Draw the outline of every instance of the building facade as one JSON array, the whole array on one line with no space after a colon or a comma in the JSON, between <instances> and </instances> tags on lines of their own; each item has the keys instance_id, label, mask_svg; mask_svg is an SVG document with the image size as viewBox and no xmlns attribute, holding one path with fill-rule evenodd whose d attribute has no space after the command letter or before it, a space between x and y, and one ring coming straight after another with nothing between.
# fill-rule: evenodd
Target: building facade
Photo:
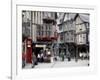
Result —
<instances>
[{"instance_id":1,"label":"building facade","mask_svg":"<svg viewBox=\"0 0 100 80\"><path fill-rule=\"evenodd\" d=\"M76 38L76 42L78 51L78 55L79 57L80 53L84 53L83 52L87 54L88 56L89 50L89 14L76 14L75 19L75 26L76 30L75 32Z\"/></svg>"},{"instance_id":2,"label":"building facade","mask_svg":"<svg viewBox=\"0 0 100 80\"><path fill-rule=\"evenodd\" d=\"M23 22L27 19L29 24L29 30L27 25L25 23L25 26L23 26L23 34L28 35L25 37L29 37L29 35L32 39L32 41L34 45L32 45L34 48L34 50L36 54L37 55L41 50L45 50L46 48L48 49L52 49L54 46L53 42L54 43L57 39L57 34L56 25L56 21L57 15L56 17L56 12L50 12L36 11L23 11L23 14L26 14L26 17L25 15L23 19L22 23ZM25 31L24 29L25 28ZM28 34L27 32L28 31ZM26 27L27 26L27 28Z\"/></svg>"},{"instance_id":3,"label":"building facade","mask_svg":"<svg viewBox=\"0 0 100 80\"><path fill-rule=\"evenodd\" d=\"M32 26L31 28L32 25L31 24L31 19L32 21L31 16L31 11L22 11L22 36L23 38L21 39L24 39L28 37L31 37L32 36L31 31Z\"/></svg>"},{"instance_id":4,"label":"building facade","mask_svg":"<svg viewBox=\"0 0 100 80\"><path fill-rule=\"evenodd\" d=\"M63 45L63 48L65 52L65 55L67 55L67 53L70 53L73 58L75 56L75 53L74 53L75 52L75 46L74 45L75 45L75 21L74 21L74 16L75 16L75 14L70 14L70 13L62 13L61 17L62 16L62 18L60 18L60 23L58 25L59 26L59 38L60 38L60 41L59 42L60 45ZM63 15L63 16L62 15Z\"/></svg>"},{"instance_id":5,"label":"building facade","mask_svg":"<svg viewBox=\"0 0 100 80\"><path fill-rule=\"evenodd\" d=\"M71 57L76 58L76 57L79 58L80 52L83 53L87 53L85 54L89 53L89 14L83 14L79 13L81 14L73 13L63 13L61 14L60 12L59 16L58 21L59 32L58 30L59 35L58 42L61 46L61 48L63 48L65 52L65 54L70 53L71 55Z\"/></svg>"}]
</instances>

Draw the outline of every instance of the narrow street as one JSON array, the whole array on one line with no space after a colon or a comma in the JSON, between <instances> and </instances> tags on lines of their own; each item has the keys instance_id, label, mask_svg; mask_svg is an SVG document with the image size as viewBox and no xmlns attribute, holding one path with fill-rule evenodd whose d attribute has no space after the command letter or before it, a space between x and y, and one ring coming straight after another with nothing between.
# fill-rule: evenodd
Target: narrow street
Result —
<instances>
[{"instance_id":1,"label":"narrow street","mask_svg":"<svg viewBox=\"0 0 100 80\"><path fill-rule=\"evenodd\" d=\"M65 59L64 61L55 61L51 63L38 63L38 65L36 65L33 69L37 68L41 69L39 68L60 68L65 67L63 68L68 67L74 67L72 66L77 67L84 66L88 66L89 61L87 60L78 60L78 62L74 62L76 61L73 59L70 61L69 62ZM30 64L26 64L25 69L30 69L32 65Z\"/></svg>"}]
</instances>

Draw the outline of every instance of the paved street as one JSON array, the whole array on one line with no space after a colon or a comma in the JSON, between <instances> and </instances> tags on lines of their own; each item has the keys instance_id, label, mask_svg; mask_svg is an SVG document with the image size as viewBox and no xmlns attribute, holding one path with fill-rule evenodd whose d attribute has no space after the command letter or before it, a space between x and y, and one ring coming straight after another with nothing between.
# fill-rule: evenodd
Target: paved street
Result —
<instances>
[{"instance_id":1,"label":"paved street","mask_svg":"<svg viewBox=\"0 0 100 80\"><path fill-rule=\"evenodd\" d=\"M73 61L72 59L69 63L67 60L63 61L55 61L51 63L37 63L39 64L34 67L37 68L55 68L68 67L74 67L78 66L76 67L83 66L88 66L89 61L87 60L78 60L78 62L75 62L74 58ZM31 64L27 64L25 67L25 69L31 68Z\"/></svg>"}]
</instances>

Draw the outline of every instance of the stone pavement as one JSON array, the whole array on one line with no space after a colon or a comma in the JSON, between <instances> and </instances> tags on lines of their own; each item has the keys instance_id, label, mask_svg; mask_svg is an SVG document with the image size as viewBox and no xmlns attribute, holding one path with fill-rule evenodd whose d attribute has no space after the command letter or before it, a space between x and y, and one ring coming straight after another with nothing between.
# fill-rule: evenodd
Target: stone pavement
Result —
<instances>
[{"instance_id":1,"label":"stone pavement","mask_svg":"<svg viewBox=\"0 0 100 80\"><path fill-rule=\"evenodd\" d=\"M66 60L62 61L55 61L51 63L37 63L39 64L34 67L35 68L60 68L65 67L63 68L68 67L75 67L78 66L76 67L81 66L88 66L89 62L89 60L78 60L78 62L74 62L76 61L73 59L72 60L68 62L67 58ZM30 64L26 64L25 69L31 68L32 65Z\"/></svg>"}]
</instances>

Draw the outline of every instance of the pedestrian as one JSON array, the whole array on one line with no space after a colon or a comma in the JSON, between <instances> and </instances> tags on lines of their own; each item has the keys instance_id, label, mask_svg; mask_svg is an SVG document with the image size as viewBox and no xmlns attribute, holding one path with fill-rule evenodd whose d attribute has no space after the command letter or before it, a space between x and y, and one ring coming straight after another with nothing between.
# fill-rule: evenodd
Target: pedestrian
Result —
<instances>
[{"instance_id":1,"label":"pedestrian","mask_svg":"<svg viewBox=\"0 0 100 80\"><path fill-rule=\"evenodd\" d=\"M22 68L26 67L25 66L25 53L22 53Z\"/></svg>"},{"instance_id":2,"label":"pedestrian","mask_svg":"<svg viewBox=\"0 0 100 80\"><path fill-rule=\"evenodd\" d=\"M35 54L33 52L32 57L32 68L36 67L34 66L37 65L37 60Z\"/></svg>"},{"instance_id":3,"label":"pedestrian","mask_svg":"<svg viewBox=\"0 0 100 80\"><path fill-rule=\"evenodd\" d=\"M38 61L39 62L40 62L40 58L41 58L39 53L37 57Z\"/></svg>"},{"instance_id":4,"label":"pedestrian","mask_svg":"<svg viewBox=\"0 0 100 80\"><path fill-rule=\"evenodd\" d=\"M50 50L48 50L48 58L50 62L53 62L53 55L52 55Z\"/></svg>"},{"instance_id":5,"label":"pedestrian","mask_svg":"<svg viewBox=\"0 0 100 80\"><path fill-rule=\"evenodd\" d=\"M60 56L62 61L64 61L64 51L62 49Z\"/></svg>"},{"instance_id":6,"label":"pedestrian","mask_svg":"<svg viewBox=\"0 0 100 80\"><path fill-rule=\"evenodd\" d=\"M25 42L23 40L22 47L22 68L26 67L25 66Z\"/></svg>"},{"instance_id":7,"label":"pedestrian","mask_svg":"<svg viewBox=\"0 0 100 80\"><path fill-rule=\"evenodd\" d=\"M40 57L40 62L44 62L44 55L43 50L41 50Z\"/></svg>"},{"instance_id":8,"label":"pedestrian","mask_svg":"<svg viewBox=\"0 0 100 80\"><path fill-rule=\"evenodd\" d=\"M79 54L79 55L81 59L82 61L83 59L83 55L81 51Z\"/></svg>"},{"instance_id":9,"label":"pedestrian","mask_svg":"<svg viewBox=\"0 0 100 80\"><path fill-rule=\"evenodd\" d=\"M69 50L67 54L68 61L71 61L71 56L69 52Z\"/></svg>"}]
</instances>

